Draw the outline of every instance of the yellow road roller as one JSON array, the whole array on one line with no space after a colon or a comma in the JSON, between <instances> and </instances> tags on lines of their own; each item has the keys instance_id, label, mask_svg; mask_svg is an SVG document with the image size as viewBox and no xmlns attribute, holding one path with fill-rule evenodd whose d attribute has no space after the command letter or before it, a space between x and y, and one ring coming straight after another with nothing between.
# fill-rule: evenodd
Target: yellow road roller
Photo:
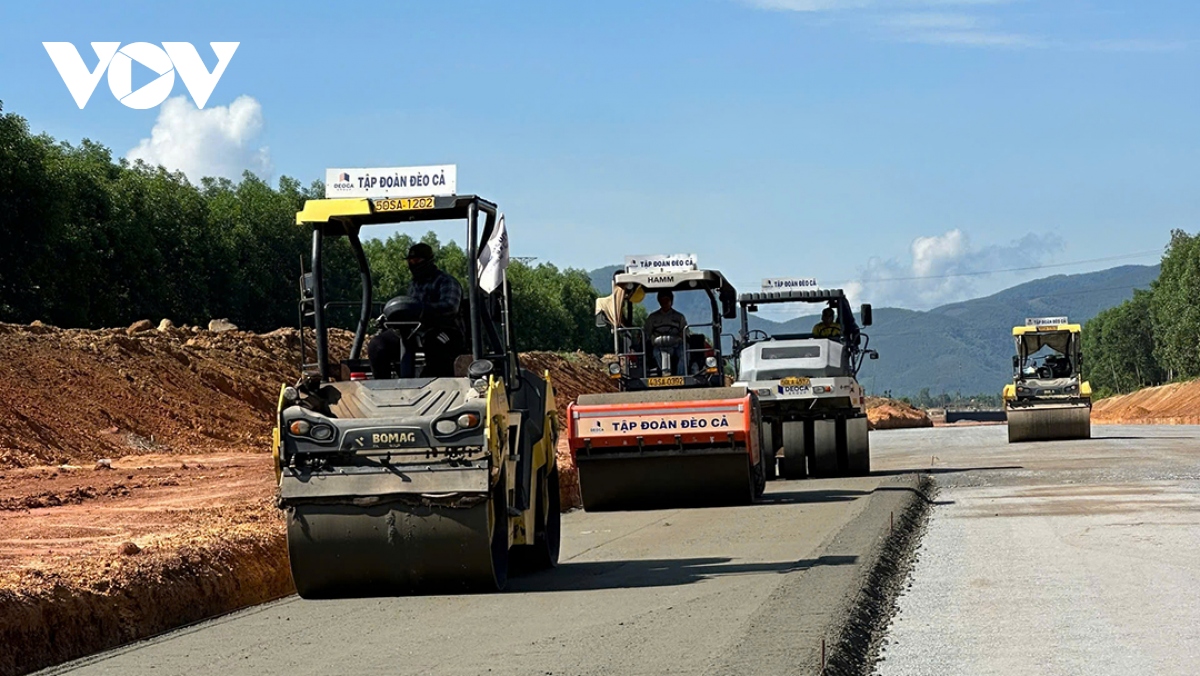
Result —
<instances>
[{"instance_id":1,"label":"yellow road roller","mask_svg":"<svg viewBox=\"0 0 1200 676\"><path fill-rule=\"evenodd\" d=\"M1090 438L1091 387L1081 376L1081 326L1069 323L1066 317L1027 319L1025 325L1013 328L1016 350L1012 361L1014 373L1013 382L1005 386L1003 393L1010 442Z\"/></svg>"},{"instance_id":2,"label":"yellow road roller","mask_svg":"<svg viewBox=\"0 0 1200 676\"><path fill-rule=\"evenodd\" d=\"M279 506L285 511L291 572L299 595L306 598L497 590L504 587L512 561L531 568L556 566L559 547L559 491L555 455L555 397L548 373L539 375L519 367L503 266L507 260L507 233L495 204L477 196L454 194L455 180L421 181L423 168L399 168L385 173L396 185L354 192L364 181L349 170L336 170L326 188L355 194L307 201L295 221L312 232L311 272L302 272L300 308L302 347L300 380L281 389L275 438ZM465 221L467 272L458 314L439 326L412 291L381 304L372 297L372 276L359 234L364 227L442 220ZM361 352L371 333L390 332L399 347L386 373L376 373ZM352 301L337 297L354 275L326 276L326 265L355 261L361 285ZM353 341L331 335L338 320L341 328L354 328ZM447 336L454 321L462 332L453 342L434 345ZM334 355L334 344L350 346L346 354ZM445 354L448 344L458 345L459 355Z\"/></svg>"}]
</instances>

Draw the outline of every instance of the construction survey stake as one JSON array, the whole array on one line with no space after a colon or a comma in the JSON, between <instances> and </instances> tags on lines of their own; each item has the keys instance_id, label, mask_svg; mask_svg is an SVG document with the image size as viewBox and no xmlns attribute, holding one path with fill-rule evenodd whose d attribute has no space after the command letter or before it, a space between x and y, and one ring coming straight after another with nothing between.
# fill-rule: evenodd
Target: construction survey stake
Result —
<instances>
[{"instance_id":1,"label":"construction survey stake","mask_svg":"<svg viewBox=\"0 0 1200 676\"><path fill-rule=\"evenodd\" d=\"M1055 326L1068 324L1068 318L1064 316L1062 317L1032 318L1025 318L1025 326L1031 327Z\"/></svg>"},{"instance_id":2,"label":"construction survey stake","mask_svg":"<svg viewBox=\"0 0 1200 676\"><path fill-rule=\"evenodd\" d=\"M818 288L817 280L814 278L764 278L762 281L762 291L813 290Z\"/></svg>"},{"instance_id":3,"label":"construction survey stake","mask_svg":"<svg viewBox=\"0 0 1200 676\"><path fill-rule=\"evenodd\" d=\"M625 273L678 272L696 270L698 266L698 260L696 254L655 254L649 255L625 256Z\"/></svg>"},{"instance_id":4,"label":"construction survey stake","mask_svg":"<svg viewBox=\"0 0 1200 676\"><path fill-rule=\"evenodd\" d=\"M326 168L325 198L393 198L455 195L457 186L456 165L434 165L428 166L376 168Z\"/></svg>"}]
</instances>

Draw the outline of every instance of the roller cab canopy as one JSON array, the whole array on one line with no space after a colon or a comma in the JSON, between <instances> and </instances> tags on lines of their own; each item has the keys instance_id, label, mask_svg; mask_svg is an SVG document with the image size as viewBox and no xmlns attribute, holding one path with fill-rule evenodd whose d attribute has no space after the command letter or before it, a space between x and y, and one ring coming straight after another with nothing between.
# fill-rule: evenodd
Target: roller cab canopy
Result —
<instances>
[{"instance_id":1,"label":"roller cab canopy","mask_svg":"<svg viewBox=\"0 0 1200 676\"><path fill-rule=\"evenodd\" d=\"M1078 341L1078 337L1081 333L1081 326L1077 324L1064 324L1060 325L1036 326L1019 326L1014 328L1012 333L1018 343L1021 354L1026 355L1034 354L1043 347L1047 346L1062 354L1068 354L1074 337L1074 341Z\"/></svg>"},{"instance_id":2,"label":"roller cab canopy","mask_svg":"<svg viewBox=\"0 0 1200 676\"><path fill-rule=\"evenodd\" d=\"M704 387L717 386L722 383L722 320L737 318L737 291L720 271L698 268L695 255L626 256L625 270L613 274L611 295L596 299L595 308L597 326L611 328L614 339L614 351L618 356L619 368L611 376L618 379L621 390L640 390L649 387ZM707 295L710 318L689 317L684 342L684 375L667 376L655 362L655 352L649 345L650 339L633 320L633 306L661 291L681 292L698 291Z\"/></svg>"},{"instance_id":3,"label":"roller cab canopy","mask_svg":"<svg viewBox=\"0 0 1200 676\"><path fill-rule=\"evenodd\" d=\"M697 290L713 291L720 303L720 318L736 318L736 290L720 272L713 270L689 270L674 272L659 272L615 273L612 284L612 294L596 299L597 318L610 326L621 328L628 326L631 318L618 316L617 309L622 307L627 300L633 303L641 302L646 295L663 291L679 292Z\"/></svg>"},{"instance_id":4,"label":"roller cab canopy","mask_svg":"<svg viewBox=\"0 0 1200 676\"><path fill-rule=\"evenodd\" d=\"M496 214L497 207L494 203L475 195L443 196L400 198L334 198L307 200L302 210L296 214L296 224L320 228L326 236L348 235L364 226L394 224L407 222L466 219L472 206L478 211L492 216ZM484 232L484 241L490 232Z\"/></svg>"},{"instance_id":5,"label":"roller cab canopy","mask_svg":"<svg viewBox=\"0 0 1200 676\"><path fill-rule=\"evenodd\" d=\"M741 294L737 300L742 309L742 344L748 344L752 342L749 337L748 314L757 311L758 305L767 304L800 303L825 304L835 307L848 344L859 345L861 330L856 320L848 299L842 289L807 289L799 290L760 291ZM863 324L870 325L871 306L865 304L862 309L864 317Z\"/></svg>"},{"instance_id":6,"label":"roller cab canopy","mask_svg":"<svg viewBox=\"0 0 1200 676\"><path fill-rule=\"evenodd\" d=\"M472 359L491 361L505 379L515 378L517 367L511 326L507 320L508 290L506 285L487 293L479 285L480 252L490 240L498 220L497 204L476 195L426 195L422 196L342 197L307 200L294 219L297 225L311 228L313 233L311 271L301 279L302 315L315 329L316 362L302 364L305 377L326 381L339 378L328 355L328 330L330 323L326 316L329 309L352 304L344 301L332 301L326 297L324 266L324 241L346 236L358 266L361 280L361 298L354 340L347 363L359 362L370 320L378 314L379 307L372 297L371 271L359 237L363 227L431 221L464 220L467 226L466 253L468 268L464 297L467 313L467 339Z\"/></svg>"}]
</instances>

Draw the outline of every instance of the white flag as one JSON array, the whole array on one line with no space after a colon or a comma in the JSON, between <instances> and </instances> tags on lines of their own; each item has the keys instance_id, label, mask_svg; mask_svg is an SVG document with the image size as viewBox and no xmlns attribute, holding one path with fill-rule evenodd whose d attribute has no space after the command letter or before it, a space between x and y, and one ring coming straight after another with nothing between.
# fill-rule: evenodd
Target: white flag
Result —
<instances>
[{"instance_id":1,"label":"white flag","mask_svg":"<svg viewBox=\"0 0 1200 676\"><path fill-rule=\"evenodd\" d=\"M509 263L509 257L508 240L503 212L501 213L491 234L478 256L479 268L479 284L484 291L491 293L501 286L505 277L505 271Z\"/></svg>"}]
</instances>

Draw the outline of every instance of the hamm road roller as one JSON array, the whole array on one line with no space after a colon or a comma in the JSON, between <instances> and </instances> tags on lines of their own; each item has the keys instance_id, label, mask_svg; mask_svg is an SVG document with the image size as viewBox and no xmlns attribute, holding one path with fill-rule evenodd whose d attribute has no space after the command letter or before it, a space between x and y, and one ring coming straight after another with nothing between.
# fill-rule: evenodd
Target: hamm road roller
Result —
<instances>
[{"instance_id":1,"label":"hamm road roller","mask_svg":"<svg viewBox=\"0 0 1200 676\"><path fill-rule=\"evenodd\" d=\"M285 511L291 571L298 593L304 598L460 591L493 591L504 587L512 556L531 568L555 566L559 547L559 492L555 456L555 399L550 379L518 367L508 286L501 273L507 260L507 234L495 204L477 196L455 194L454 166L439 167L441 184L420 179L431 172L426 168L388 170L386 175L400 177L385 189L358 190L362 170L332 170L326 194L353 196L307 200L295 223L312 231L311 272L301 274L301 344L311 341L316 350L302 351L300 381L281 390L275 439L279 506ZM467 273L456 318L462 338L443 344L461 346L450 367L443 349L431 343L450 334L427 330L435 315L415 297L401 296L379 305L372 297L372 276L359 233L369 226L444 220L465 221ZM387 373L375 373L362 351L370 329L392 332L401 345ZM331 281L353 279L353 275L325 275L331 261L355 261L360 285L356 300L340 300ZM333 355L331 334L339 309L355 331L347 355Z\"/></svg>"},{"instance_id":2,"label":"hamm road roller","mask_svg":"<svg viewBox=\"0 0 1200 676\"><path fill-rule=\"evenodd\" d=\"M1013 360L1013 382L1005 386L1003 393L1010 442L1090 438L1091 387L1081 376L1081 326L1070 323L1066 317L1052 318L1029 318L1023 326L1014 327L1012 332L1017 347Z\"/></svg>"},{"instance_id":3,"label":"hamm road roller","mask_svg":"<svg viewBox=\"0 0 1200 676\"><path fill-rule=\"evenodd\" d=\"M625 270L614 275L611 295L597 300L597 325L611 327L617 360L608 366L610 375L618 383L618 393L582 395L567 410L569 447L578 470L583 508L588 511L750 503L763 492L765 477L759 450L759 412L756 397L744 388L727 386L722 349L722 319L736 317L736 291L719 271L698 269L694 255L627 257ZM640 321L642 301L657 301L657 309Z\"/></svg>"}]
</instances>

